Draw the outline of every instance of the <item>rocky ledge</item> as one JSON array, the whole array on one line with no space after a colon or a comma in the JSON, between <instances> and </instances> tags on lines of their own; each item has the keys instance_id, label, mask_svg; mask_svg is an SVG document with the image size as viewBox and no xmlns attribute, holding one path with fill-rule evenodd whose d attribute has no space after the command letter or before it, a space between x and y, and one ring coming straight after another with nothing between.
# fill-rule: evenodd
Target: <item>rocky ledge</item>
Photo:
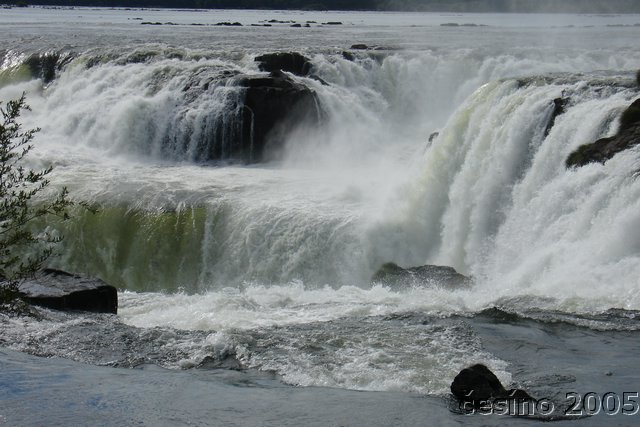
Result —
<instances>
[{"instance_id":1,"label":"rocky ledge","mask_svg":"<svg viewBox=\"0 0 640 427\"><path fill-rule=\"evenodd\" d=\"M620 119L620 127L616 135L598 140L593 143L583 145L570 154L566 161L566 167L579 167L594 162L604 163L618 153L634 146L640 143L640 98L632 103L623 113Z\"/></svg>"},{"instance_id":2,"label":"rocky ledge","mask_svg":"<svg viewBox=\"0 0 640 427\"><path fill-rule=\"evenodd\" d=\"M68 311L84 311L116 314L118 306L117 292L116 288L107 284L102 280L77 274L71 274L63 271L52 269L45 269L35 274L33 278L20 284L19 289L22 299L32 304L54 309Z\"/></svg>"}]
</instances>

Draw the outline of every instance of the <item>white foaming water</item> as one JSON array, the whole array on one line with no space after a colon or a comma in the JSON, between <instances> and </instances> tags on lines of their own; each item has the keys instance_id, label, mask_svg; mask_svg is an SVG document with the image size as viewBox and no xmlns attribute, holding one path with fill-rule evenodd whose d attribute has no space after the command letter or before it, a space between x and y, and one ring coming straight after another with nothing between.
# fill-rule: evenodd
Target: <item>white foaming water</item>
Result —
<instances>
[{"instance_id":1,"label":"white foaming water","mask_svg":"<svg viewBox=\"0 0 640 427\"><path fill-rule=\"evenodd\" d=\"M283 26L270 29L167 26L151 29L126 21L129 11L82 11L90 22L108 20L104 34L79 29L79 37L53 23L9 21L0 81L0 99L15 98L24 90L33 111L24 115L25 127L41 126L32 161L34 165L54 164L53 184L68 186L75 198L100 204L99 214L79 213L76 221L63 225L67 240L57 266L98 275L127 291L120 294L120 317L124 323L149 330L159 327L210 332L204 344L190 339L163 344L187 354L171 368L196 366L210 354L233 352L246 366L275 371L289 383L373 390L402 390L442 394L450 376L467 363L488 362L507 383L510 378L505 363L485 352L471 335L454 324L386 323L402 312L440 317L473 313L498 304L525 311L532 308L573 313L597 312L613 308L640 309L640 278L638 150L623 152L607 162L567 171L563 162L577 146L616 132L618 115L639 94L632 84L632 71L640 67L640 53L632 47L640 29L632 27L609 28L610 24L634 25L636 17L553 16L553 25L534 19L527 28L516 28L517 16L463 15L454 20L491 25L487 27L439 27L453 16L386 14L384 23L377 14L302 14L305 20L345 20L344 27L315 27L305 33ZM227 134L214 149L225 150L234 140L242 91L219 77L227 72L257 75L254 54L282 49L302 51L312 59L314 73L328 84L302 77L291 77L316 91L327 120L319 127L300 126L290 134L280 161L252 167L198 165L205 135ZM476 279L473 288L454 291L431 286L402 289L369 283L377 267L390 260L406 267L430 263L450 265ZM18 58L53 49L76 52L78 56L59 70L51 83L25 79ZM175 16L144 10L145 17L181 23L232 20L233 13ZM341 55L352 42L363 42L386 49L354 52L353 62ZM556 98L566 99L564 110L549 128ZM244 25L264 18L262 14L237 12ZM30 29L48 37L23 43L22 32ZM121 37L116 49L109 43Z\"/></svg>"}]
</instances>

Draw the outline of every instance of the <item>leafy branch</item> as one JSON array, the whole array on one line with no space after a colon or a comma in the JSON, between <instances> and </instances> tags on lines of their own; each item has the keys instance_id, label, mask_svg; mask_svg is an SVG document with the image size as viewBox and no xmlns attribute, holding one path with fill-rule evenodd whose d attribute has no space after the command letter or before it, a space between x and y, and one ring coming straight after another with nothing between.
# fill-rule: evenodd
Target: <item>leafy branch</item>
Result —
<instances>
[{"instance_id":1,"label":"leafy branch","mask_svg":"<svg viewBox=\"0 0 640 427\"><path fill-rule=\"evenodd\" d=\"M64 187L53 199L45 200L41 193L50 185L48 176L54 168L50 167L40 170L33 170L24 166L25 158L33 148L32 141L39 128L24 130L18 120L21 112L30 109L25 102L25 94L18 99L7 102L5 109L0 105L1 122L0 127L0 303L8 302L18 296L18 285L20 281L33 275L53 253L53 247L63 239L47 228L34 232L33 222L39 219L51 215L68 219L68 208L74 204L68 197L68 191Z\"/></svg>"}]
</instances>

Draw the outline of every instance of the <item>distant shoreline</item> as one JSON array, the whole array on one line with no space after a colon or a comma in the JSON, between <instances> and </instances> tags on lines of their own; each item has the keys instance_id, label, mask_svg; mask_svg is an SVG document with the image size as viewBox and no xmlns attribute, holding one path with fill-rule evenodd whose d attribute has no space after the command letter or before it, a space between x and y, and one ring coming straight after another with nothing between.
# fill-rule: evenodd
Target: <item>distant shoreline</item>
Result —
<instances>
[{"instance_id":1,"label":"distant shoreline","mask_svg":"<svg viewBox=\"0 0 640 427\"><path fill-rule=\"evenodd\" d=\"M346 1L334 0L188 0L184 1L172 0L133 0L127 1L105 0L16 0L2 6L26 7L31 6L130 8L159 9L207 10L213 9L230 10L289 10L312 11L367 11L465 13L510 13L627 14L640 13L640 2L634 4L625 0L539 0L535 2L527 0L454 0L446 2L439 0L350 0Z\"/></svg>"}]
</instances>

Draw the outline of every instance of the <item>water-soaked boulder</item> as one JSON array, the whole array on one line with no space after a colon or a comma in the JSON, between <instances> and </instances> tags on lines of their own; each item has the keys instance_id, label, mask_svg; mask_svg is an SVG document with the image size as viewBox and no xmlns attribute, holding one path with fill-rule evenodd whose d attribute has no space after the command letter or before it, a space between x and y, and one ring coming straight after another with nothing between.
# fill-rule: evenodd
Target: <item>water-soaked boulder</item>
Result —
<instances>
[{"instance_id":1,"label":"water-soaked boulder","mask_svg":"<svg viewBox=\"0 0 640 427\"><path fill-rule=\"evenodd\" d=\"M465 288L471 286L472 282L470 278L459 273L454 268L447 266L427 265L416 267L404 268L390 262L383 265L373 276L371 281L383 283L394 286L418 286L426 284L442 286L449 288Z\"/></svg>"},{"instance_id":2,"label":"water-soaked boulder","mask_svg":"<svg viewBox=\"0 0 640 427\"><path fill-rule=\"evenodd\" d=\"M507 399L534 400L526 391L519 389L515 389L507 390L492 371L483 364L477 364L462 370L454 379L450 387L452 393L457 400L470 403L474 408L482 405L486 402L492 402L498 399Z\"/></svg>"},{"instance_id":3,"label":"water-soaked boulder","mask_svg":"<svg viewBox=\"0 0 640 427\"><path fill-rule=\"evenodd\" d=\"M640 143L640 98L632 103L623 113L620 119L620 128L615 136L600 139L593 143L580 146L573 152L569 156L566 161L566 167L577 167L585 165L592 162L598 162L603 163L618 153L634 146Z\"/></svg>"},{"instance_id":4,"label":"water-soaked boulder","mask_svg":"<svg viewBox=\"0 0 640 427\"><path fill-rule=\"evenodd\" d=\"M48 52L50 53L34 54L28 57L25 61L25 63L29 68L33 77L42 79L45 84L49 83L55 79L56 73L62 69L66 65L74 58L74 54L61 54L57 52Z\"/></svg>"},{"instance_id":5,"label":"water-soaked boulder","mask_svg":"<svg viewBox=\"0 0 640 427\"><path fill-rule=\"evenodd\" d=\"M235 154L236 158L242 159L249 163L259 162L277 156L278 150L282 148L287 135L291 129L301 124L314 125L320 121L322 114L316 93L305 85L298 83L280 71L276 71L267 76L248 76L241 79L239 84L246 88L243 109L244 115L243 124L244 128L243 134L249 136Z\"/></svg>"},{"instance_id":6,"label":"water-soaked boulder","mask_svg":"<svg viewBox=\"0 0 640 427\"><path fill-rule=\"evenodd\" d=\"M297 52L279 52L277 53L270 53L258 56L255 59L261 71L273 72L282 71L289 72L295 75L302 76L306 76L310 74L312 65L309 59Z\"/></svg>"},{"instance_id":7,"label":"water-soaked boulder","mask_svg":"<svg viewBox=\"0 0 640 427\"><path fill-rule=\"evenodd\" d=\"M99 279L52 269L45 269L35 274L34 278L20 284L19 289L22 298L32 304L54 309L68 311L84 311L108 313L117 313L118 301L116 288Z\"/></svg>"}]
</instances>

